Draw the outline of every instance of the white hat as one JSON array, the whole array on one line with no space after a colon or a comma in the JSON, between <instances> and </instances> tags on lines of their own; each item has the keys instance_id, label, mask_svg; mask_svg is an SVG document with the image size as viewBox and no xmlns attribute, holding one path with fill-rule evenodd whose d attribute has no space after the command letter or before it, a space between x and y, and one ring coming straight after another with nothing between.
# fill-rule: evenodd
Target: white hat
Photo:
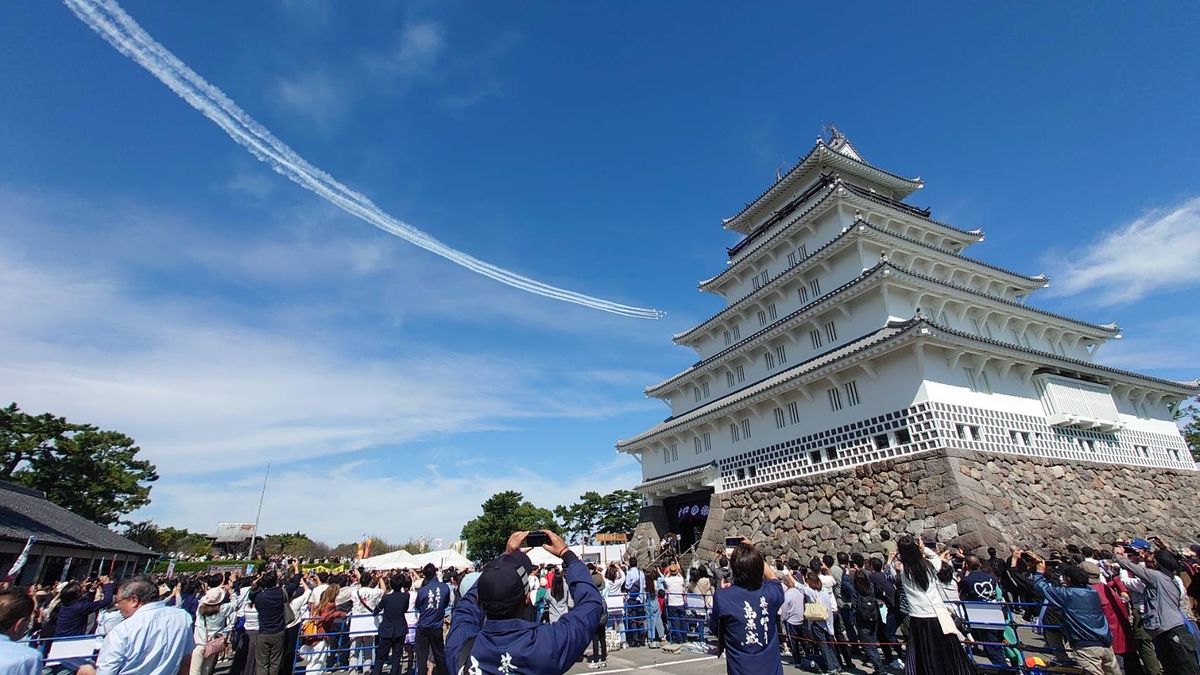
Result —
<instances>
[{"instance_id":1,"label":"white hat","mask_svg":"<svg viewBox=\"0 0 1200 675\"><path fill-rule=\"evenodd\" d=\"M207 605L219 605L223 603L225 599L225 593L223 589L219 587L208 589L203 597L200 604Z\"/></svg>"}]
</instances>

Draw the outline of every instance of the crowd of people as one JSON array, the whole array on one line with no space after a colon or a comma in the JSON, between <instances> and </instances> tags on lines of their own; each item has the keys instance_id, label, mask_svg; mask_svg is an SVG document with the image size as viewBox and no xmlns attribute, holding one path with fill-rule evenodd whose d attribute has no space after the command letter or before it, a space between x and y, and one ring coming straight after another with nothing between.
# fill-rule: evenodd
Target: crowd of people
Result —
<instances>
[{"instance_id":1,"label":"crowd of people","mask_svg":"<svg viewBox=\"0 0 1200 675\"><path fill-rule=\"evenodd\" d=\"M294 560L251 574L232 572L163 578L137 577L117 583L107 577L0 592L0 673L39 675L54 643L92 635L102 639L97 653L56 660L56 672L84 675L130 673L211 675L219 659L227 661L229 675L286 675L350 670L363 675L404 674L563 673L583 659L589 668L605 668L609 650L697 642L725 657L729 673L781 674L785 663L819 673L903 671L907 675L976 673L978 660L1016 669L1026 666L1016 619L1041 631L1041 658L1101 675L1168 675L1200 673L1195 615L1200 598L1200 545L1179 552L1160 539L1138 539L1100 547L1067 545L1059 549L988 551L987 557L905 535L867 552L836 552L809 559L768 559L749 541L712 560L683 567L671 548L641 569L635 557L605 565L582 562L554 532L541 533L544 550L562 559L562 565L533 565L525 531L511 536L504 554L480 570L436 569L304 573ZM366 618L368 629L355 628L355 617Z\"/></svg>"}]
</instances>

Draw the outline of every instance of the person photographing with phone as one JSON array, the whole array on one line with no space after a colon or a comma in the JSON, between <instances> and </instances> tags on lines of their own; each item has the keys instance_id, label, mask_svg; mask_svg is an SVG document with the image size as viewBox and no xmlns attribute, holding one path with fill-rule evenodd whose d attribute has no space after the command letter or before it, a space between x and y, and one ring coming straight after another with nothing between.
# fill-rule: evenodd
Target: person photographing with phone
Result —
<instances>
[{"instance_id":1,"label":"person photographing with phone","mask_svg":"<svg viewBox=\"0 0 1200 675\"><path fill-rule=\"evenodd\" d=\"M562 675L574 665L591 641L605 611L604 602L586 567L560 536L550 531L517 532L509 537L505 553L485 566L477 581L455 606L446 643L446 661L450 671L458 675L504 675L508 673L527 675ZM542 624L524 619L529 599L526 589L529 575L534 567L525 551L537 546L562 559L562 571L574 604L557 622Z\"/></svg>"}]
</instances>

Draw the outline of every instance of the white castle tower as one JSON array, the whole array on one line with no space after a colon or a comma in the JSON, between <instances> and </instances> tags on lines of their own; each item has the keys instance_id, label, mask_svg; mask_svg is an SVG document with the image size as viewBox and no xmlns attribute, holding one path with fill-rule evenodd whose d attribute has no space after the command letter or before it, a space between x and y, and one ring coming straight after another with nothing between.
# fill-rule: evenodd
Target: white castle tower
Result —
<instances>
[{"instance_id":1,"label":"white castle tower","mask_svg":"<svg viewBox=\"0 0 1200 675\"><path fill-rule=\"evenodd\" d=\"M1029 295L1050 284L1046 276L1009 270L970 256L966 249L984 239L984 233L942 223L902 200L923 186L920 178L906 178L869 164L841 133L833 129L805 157L723 226L746 236L729 251L725 269L698 286L725 299L727 307L673 340L698 352L696 364L644 391L671 407L667 420L616 445L641 460L644 481L636 487L646 498L660 537L666 528L680 535L685 549L701 537L711 496L946 448L1043 458L1195 471L1195 467L1172 417L1172 405L1197 392L1196 386L1103 366L1095 359L1107 341L1121 337L1118 325L1093 323L1043 310L1026 303Z\"/></svg>"}]
</instances>

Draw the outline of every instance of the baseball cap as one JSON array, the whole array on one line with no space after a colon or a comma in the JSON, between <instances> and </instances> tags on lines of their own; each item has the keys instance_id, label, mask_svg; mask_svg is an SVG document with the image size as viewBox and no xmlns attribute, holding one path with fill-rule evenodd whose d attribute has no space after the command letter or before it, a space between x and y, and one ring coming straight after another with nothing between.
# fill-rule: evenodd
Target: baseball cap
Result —
<instances>
[{"instance_id":1,"label":"baseball cap","mask_svg":"<svg viewBox=\"0 0 1200 675\"><path fill-rule=\"evenodd\" d=\"M1150 542L1145 539L1141 538L1135 538L1130 542L1130 546L1136 549L1144 551L1149 551L1153 549L1153 547Z\"/></svg>"},{"instance_id":2,"label":"baseball cap","mask_svg":"<svg viewBox=\"0 0 1200 675\"><path fill-rule=\"evenodd\" d=\"M480 605L488 615L508 616L515 607L523 606L530 572L534 567L528 556L519 550L498 557L485 566L475 584L477 590Z\"/></svg>"}]
</instances>

